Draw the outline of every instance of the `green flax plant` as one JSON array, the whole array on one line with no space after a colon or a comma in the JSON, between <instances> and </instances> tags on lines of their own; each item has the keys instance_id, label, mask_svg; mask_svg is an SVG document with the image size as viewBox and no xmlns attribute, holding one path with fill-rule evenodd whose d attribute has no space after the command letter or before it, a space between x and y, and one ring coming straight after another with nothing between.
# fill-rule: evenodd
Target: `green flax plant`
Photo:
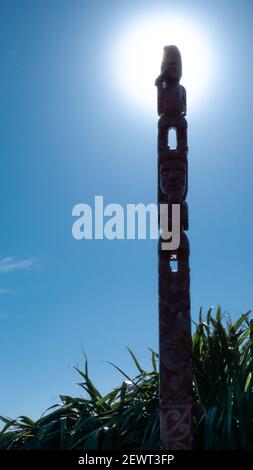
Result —
<instances>
[{"instance_id":1,"label":"green flax plant","mask_svg":"<svg viewBox=\"0 0 253 470\"><path fill-rule=\"evenodd\" d=\"M81 379L79 385L83 393L81 397L76 398L64 395L60 396L60 404L52 406L42 417L35 421L25 416L21 416L17 419L1 417L3 428L0 432L0 449L67 449L80 450L131 449L154 450L159 449L159 379L157 368L158 355L151 349L151 371L144 370L132 350L128 348L137 370L135 378L131 378L117 366L112 364L124 378L120 386L113 389L109 393L104 395L97 390L89 375L86 357L83 370L75 368ZM210 308L204 321L201 310L192 336L193 350L193 404L194 448L199 449L253 449L253 323L249 320L250 312L246 313L233 323L228 315L221 312L219 307L215 312Z\"/></svg>"}]
</instances>

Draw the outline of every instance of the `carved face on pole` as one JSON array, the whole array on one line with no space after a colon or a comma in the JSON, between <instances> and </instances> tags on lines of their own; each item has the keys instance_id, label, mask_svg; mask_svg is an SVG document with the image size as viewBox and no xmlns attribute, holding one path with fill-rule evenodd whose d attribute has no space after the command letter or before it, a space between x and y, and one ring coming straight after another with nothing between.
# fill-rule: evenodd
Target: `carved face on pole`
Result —
<instances>
[{"instance_id":1,"label":"carved face on pole","mask_svg":"<svg viewBox=\"0 0 253 470\"><path fill-rule=\"evenodd\" d=\"M180 80L182 75L182 64L181 55L179 49L175 46L165 46L164 49L163 58L161 68L161 72L165 74L165 78L175 80Z\"/></svg>"},{"instance_id":2,"label":"carved face on pole","mask_svg":"<svg viewBox=\"0 0 253 470\"><path fill-rule=\"evenodd\" d=\"M186 195L187 181L187 167L185 162L181 160L168 159L160 164L160 187L163 194L167 196L168 200L168 203L175 204L183 204Z\"/></svg>"}]
</instances>

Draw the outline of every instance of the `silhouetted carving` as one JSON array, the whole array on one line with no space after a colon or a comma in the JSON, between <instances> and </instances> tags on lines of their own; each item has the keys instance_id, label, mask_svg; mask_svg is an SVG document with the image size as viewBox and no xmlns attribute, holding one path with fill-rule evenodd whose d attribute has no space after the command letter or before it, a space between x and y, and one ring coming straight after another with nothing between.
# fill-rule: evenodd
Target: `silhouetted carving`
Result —
<instances>
[{"instance_id":1,"label":"silhouetted carving","mask_svg":"<svg viewBox=\"0 0 253 470\"><path fill-rule=\"evenodd\" d=\"M179 151L187 151L188 147L187 142L187 122L184 117L186 114L186 91L184 87L179 84L182 72L182 63L180 53L176 46L166 46L164 49L164 54L161 69L161 73L155 82L158 92L158 115L161 116L158 122L158 151L169 149L168 134L169 129L175 129L177 137L177 145L176 149Z\"/></svg>"},{"instance_id":2,"label":"silhouetted carving","mask_svg":"<svg viewBox=\"0 0 253 470\"><path fill-rule=\"evenodd\" d=\"M180 204L184 202L186 196L187 182L187 163L183 161L174 159L169 159L160 163L160 187L163 195L166 195L167 202L173 204Z\"/></svg>"},{"instance_id":3,"label":"silhouetted carving","mask_svg":"<svg viewBox=\"0 0 253 470\"><path fill-rule=\"evenodd\" d=\"M168 45L170 46L164 46L163 52L163 56L161 66L161 72L165 74L166 74L167 78L170 79L175 79L179 81L181 79L182 73L182 63L181 54L177 46L173 45Z\"/></svg>"},{"instance_id":4,"label":"silhouetted carving","mask_svg":"<svg viewBox=\"0 0 253 470\"><path fill-rule=\"evenodd\" d=\"M176 46L165 46L161 69L161 73L155 82L158 93L158 113L160 117L158 124L158 204L168 204L168 230L172 229L172 204L180 204L180 217L181 235L180 246L176 251L161 250L161 238L158 245L159 263L159 338L160 360L160 435L162 448L174 450L179 449L191 450L192 446L192 376L190 301L190 276L189 257L190 251L188 239L184 231L188 229L188 206L186 202L188 187L187 133L186 108L186 91L179 83L182 73L182 63L180 53ZM176 129L177 137L177 145L175 150L171 150L168 141L168 133L171 128Z\"/></svg>"},{"instance_id":5,"label":"silhouetted carving","mask_svg":"<svg viewBox=\"0 0 253 470\"><path fill-rule=\"evenodd\" d=\"M177 142L176 151L188 151L187 134L187 122L184 116L170 116L165 114L160 117L158 124L158 151L169 150L170 148L168 139L168 135L169 129L175 129L176 131Z\"/></svg>"}]
</instances>

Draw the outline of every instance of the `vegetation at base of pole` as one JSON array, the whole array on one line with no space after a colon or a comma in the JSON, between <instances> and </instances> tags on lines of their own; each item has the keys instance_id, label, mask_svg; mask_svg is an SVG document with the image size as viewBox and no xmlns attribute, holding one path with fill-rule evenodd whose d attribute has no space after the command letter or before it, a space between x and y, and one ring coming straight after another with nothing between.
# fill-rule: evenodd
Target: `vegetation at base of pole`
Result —
<instances>
[{"instance_id":1,"label":"vegetation at base of pole","mask_svg":"<svg viewBox=\"0 0 253 470\"><path fill-rule=\"evenodd\" d=\"M79 450L132 449L152 450L159 449L159 379L157 367L158 355L151 349L151 371L144 371L133 352L128 349L137 369L137 376L131 379L118 366L114 366L124 377L122 384L104 396L96 388L89 375L86 357L83 371L75 368L81 379L80 386L84 393L82 398L60 395L61 403L53 406L39 419L35 421L25 416L21 416L17 419L0 417L4 425L0 433L0 449L68 449ZM193 391L194 445L196 449L253 449L253 321L249 319L250 312L246 313L233 323L228 315L218 308L215 313L210 308L204 321L200 310L199 321L195 324L193 338L193 366L194 372Z\"/></svg>"}]
</instances>

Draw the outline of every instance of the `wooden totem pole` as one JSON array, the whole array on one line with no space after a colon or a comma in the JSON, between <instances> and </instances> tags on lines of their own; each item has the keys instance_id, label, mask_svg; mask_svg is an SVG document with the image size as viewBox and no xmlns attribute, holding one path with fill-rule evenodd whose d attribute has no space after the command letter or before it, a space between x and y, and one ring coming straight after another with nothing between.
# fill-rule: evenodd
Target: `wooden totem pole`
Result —
<instances>
[{"instance_id":1,"label":"wooden totem pole","mask_svg":"<svg viewBox=\"0 0 253 470\"><path fill-rule=\"evenodd\" d=\"M160 432L161 448L173 450L192 450L192 383L190 295L189 241L185 233L188 228L188 207L186 201L188 185L187 135L186 106L186 91L180 83L182 72L182 65L180 52L176 46L165 46L160 75L156 80L158 99L158 114L160 118L158 122L158 208L162 204L168 204L168 230L172 230L172 204L180 204L180 246L175 250L163 249L163 244L160 236L158 249L159 261L159 342L160 364ZM177 144L175 149L170 149L169 129L176 129ZM177 269L173 269L173 264L177 264Z\"/></svg>"}]
</instances>

